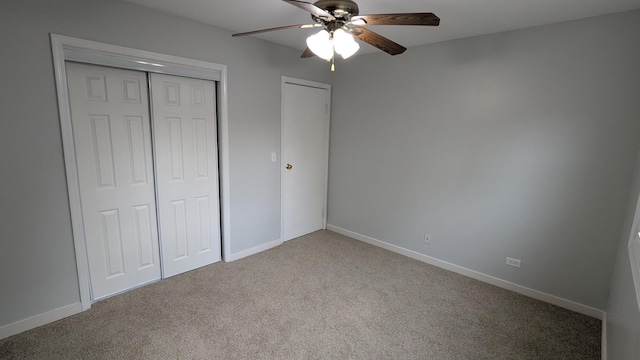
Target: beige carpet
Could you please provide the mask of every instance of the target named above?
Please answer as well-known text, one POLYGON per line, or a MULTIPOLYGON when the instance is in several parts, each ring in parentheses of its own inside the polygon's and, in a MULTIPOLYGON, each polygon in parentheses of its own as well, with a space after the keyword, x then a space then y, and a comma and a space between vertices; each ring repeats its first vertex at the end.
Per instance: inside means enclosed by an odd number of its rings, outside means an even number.
POLYGON ((319 231, 264 252, 232 263, 218 263, 98 302, 89 311, 0 341, 0 359, 573 359, 600 359, 601 321, 547 304, 422 263, 328 231, 319 231))

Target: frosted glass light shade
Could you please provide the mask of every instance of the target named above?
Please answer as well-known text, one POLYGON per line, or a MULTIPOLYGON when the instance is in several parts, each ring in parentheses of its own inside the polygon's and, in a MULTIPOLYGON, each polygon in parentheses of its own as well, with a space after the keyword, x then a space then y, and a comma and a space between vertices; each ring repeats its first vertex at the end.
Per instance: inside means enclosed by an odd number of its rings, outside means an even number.
POLYGON ((324 59, 329 60, 333 57, 333 41, 329 33, 325 30, 322 30, 316 34, 309 36, 306 41, 307 45, 312 52, 319 57, 324 59))
POLYGON ((352 35, 341 29, 335 30, 333 35, 334 41, 335 52, 341 55, 344 60, 356 53, 359 49, 359 45, 354 39, 352 35))

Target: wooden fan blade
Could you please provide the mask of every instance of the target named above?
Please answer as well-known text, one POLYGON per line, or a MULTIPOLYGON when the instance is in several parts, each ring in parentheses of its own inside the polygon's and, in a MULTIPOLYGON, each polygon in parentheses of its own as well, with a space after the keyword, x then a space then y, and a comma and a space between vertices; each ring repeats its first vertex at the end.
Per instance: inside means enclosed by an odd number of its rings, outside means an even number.
POLYGON ((396 14, 378 14, 355 16, 350 20, 354 22, 361 19, 367 23, 364 25, 413 25, 434 26, 438 26, 441 19, 432 13, 398 13, 396 14))
POLYGON ((299 25, 291 25, 271 28, 252 31, 248 32, 238 33, 231 35, 234 37, 246 36, 251 35, 268 32, 288 29, 299 28, 309 28, 314 27, 317 25, 307 24, 301 24, 299 25))
POLYGON ((403 53, 406 49, 404 46, 400 45, 385 37, 367 29, 363 28, 359 28, 351 32, 354 36, 363 41, 391 55, 397 55, 403 53))
POLYGON ((335 17, 326 11, 318 7, 313 4, 307 2, 295 0, 283 0, 283 1, 299 8, 306 11, 319 18, 326 20, 331 21, 335 20, 335 17))
POLYGON ((301 58, 309 58, 314 56, 315 54, 307 47, 303 53, 302 52, 301 58))

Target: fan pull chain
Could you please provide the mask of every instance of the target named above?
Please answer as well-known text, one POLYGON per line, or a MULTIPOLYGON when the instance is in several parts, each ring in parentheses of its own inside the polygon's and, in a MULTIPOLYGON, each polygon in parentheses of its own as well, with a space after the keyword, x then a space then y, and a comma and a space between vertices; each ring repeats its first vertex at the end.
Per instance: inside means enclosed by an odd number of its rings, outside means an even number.
POLYGON ((334 72, 335 70, 335 53, 331 60, 331 72, 334 72))

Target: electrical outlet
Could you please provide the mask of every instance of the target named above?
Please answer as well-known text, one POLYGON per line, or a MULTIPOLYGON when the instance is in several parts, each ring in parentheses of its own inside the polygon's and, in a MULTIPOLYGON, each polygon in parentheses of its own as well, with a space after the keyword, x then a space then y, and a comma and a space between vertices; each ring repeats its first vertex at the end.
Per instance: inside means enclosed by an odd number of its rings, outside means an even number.
POLYGON ((430 244, 431 242, 431 235, 427 233, 425 233, 424 240, 425 244, 430 244))
POLYGON ((506 260, 506 265, 512 266, 513 267, 520 268, 521 262, 521 261, 522 260, 518 259, 507 257, 506 260))

